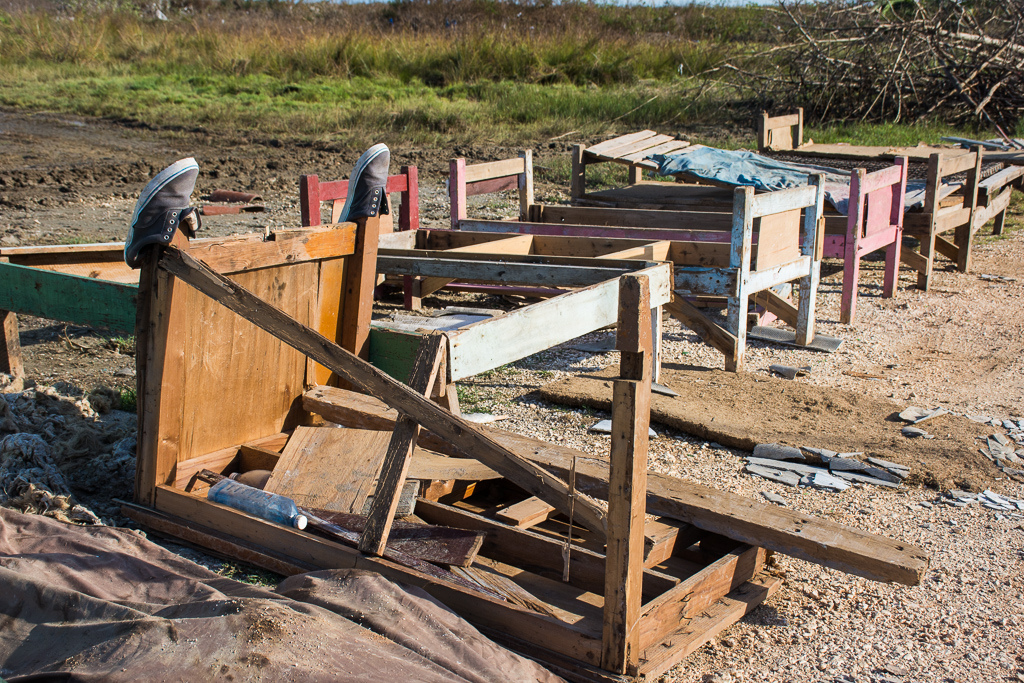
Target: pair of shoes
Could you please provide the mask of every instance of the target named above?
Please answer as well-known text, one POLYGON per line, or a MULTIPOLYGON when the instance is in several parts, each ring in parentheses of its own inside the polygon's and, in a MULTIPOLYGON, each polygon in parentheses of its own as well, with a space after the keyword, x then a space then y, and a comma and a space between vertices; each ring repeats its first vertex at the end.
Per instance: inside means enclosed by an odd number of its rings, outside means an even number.
MULTIPOLYGON (((193 237, 201 225, 198 211, 189 205, 198 175, 198 165, 193 157, 177 161, 156 175, 145 187, 136 204, 130 223, 124 251, 126 264, 135 269, 141 265, 141 248, 151 244, 169 245, 176 230, 181 227, 189 237, 193 237)), ((382 143, 373 146, 360 156, 349 179, 349 192, 339 220, 343 222, 389 213, 386 188, 390 159, 389 149, 382 143)))

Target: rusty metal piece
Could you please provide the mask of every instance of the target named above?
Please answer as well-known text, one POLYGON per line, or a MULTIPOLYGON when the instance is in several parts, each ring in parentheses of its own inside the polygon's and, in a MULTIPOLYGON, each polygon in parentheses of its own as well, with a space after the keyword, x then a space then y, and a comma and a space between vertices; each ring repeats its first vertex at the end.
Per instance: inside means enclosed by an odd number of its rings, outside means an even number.
POLYGON ((204 205, 199 208, 200 213, 205 216, 226 215, 232 214, 264 212, 267 209, 262 205, 221 206, 208 205, 204 205))
POLYGON ((211 192, 208 197, 203 198, 208 201, 218 203, 247 203, 262 199, 261 195, 254 193, 217 189, 211 192))

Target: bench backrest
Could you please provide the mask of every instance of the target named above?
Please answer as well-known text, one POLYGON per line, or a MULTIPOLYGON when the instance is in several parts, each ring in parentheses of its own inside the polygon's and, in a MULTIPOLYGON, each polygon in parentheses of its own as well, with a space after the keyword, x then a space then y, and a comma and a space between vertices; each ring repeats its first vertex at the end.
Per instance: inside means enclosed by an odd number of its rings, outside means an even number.
POLYGON ((467 165, 465 158, 453 159, 450 163, 449 189, 452 229, 459 229, 459 221, 467 218, 467 197, 509 190, 518 190, 520 205, 520 220, 526 220, 530 207, 534 200, 532 150, 524 150, 518 157, 486 163, 467 165))
POLYGON ((758 152, 773 151, 782 151, 795 149, 803 145, 803 108, 797 108, 795 113, 773 117, 769 116, 767 112, 763 112, 758 122, 758 152))
MULTIPOLYGON (((323 203, 331 203, 331 223, 337 223, 348 194, 349 180, 327 181, 320 181, 317 175, 301 175, 300 180, 300 198, 301 226, 306 227, 322 225, 321 207, 323 203)), ((398 217, 399 231, 419 229, 418 182, 417 166, 402 166, 399 175, 389 175, 386 190, 388 194, 400 193, 402 198, 398 217)), ((392 232, 393 223, 383 214, 380 221, 382 233, 392 232)))

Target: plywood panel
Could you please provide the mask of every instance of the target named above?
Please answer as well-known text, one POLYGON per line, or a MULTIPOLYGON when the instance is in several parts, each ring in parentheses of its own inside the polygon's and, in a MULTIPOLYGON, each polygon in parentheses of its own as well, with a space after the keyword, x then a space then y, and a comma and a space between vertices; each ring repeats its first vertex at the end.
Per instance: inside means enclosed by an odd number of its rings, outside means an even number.
MULTIPOLYGON (((184 376, 182 391, 182 432, 178 460, 184 460, 294 427, 304 415, 297 400, 304 390, 306 358, 301 354, 194 289, 182 287, 185 292, 186 331, 183 336, 184 376)), ((317 306, 319 263, 308 262, 237 274, 231 278, 258 296, 306 325, 316 325, 314 318, 317 306)))
POLYGON ((760 226, 757 245, 757 270, 761 270, 792 261, 800 256, 800 237, 799 233, 800 217, 800 209, 795 209, 786 212, 764 216, 760 219, 760 226))
POLYGON ((391 436, 391 432, 361 429, 299 426, 286 446, 265 490, 291 498, 300 506, 324 509, 331 511, 360 514, 367 497, 373 490, 391 436))

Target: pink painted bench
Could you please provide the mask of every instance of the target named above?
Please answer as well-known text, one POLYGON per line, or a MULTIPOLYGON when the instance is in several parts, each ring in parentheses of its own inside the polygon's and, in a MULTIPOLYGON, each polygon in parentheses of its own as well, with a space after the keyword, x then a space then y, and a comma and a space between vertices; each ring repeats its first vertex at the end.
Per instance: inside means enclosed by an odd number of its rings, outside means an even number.
POLYGON ((886 263, 882 297, 892 297, 898 280, 907 175, 907 158, 903 157, 896 159, 896 165, 868 174, 864 169, 855 169, 851 175, 850 201, 845 234, 834 235, 826 234, 824 244, 824 256, 844 259, 844 268, 840 320, 843 324, 852 324, 855 314, 861 259, 871 253, 886 248, 886 263))

